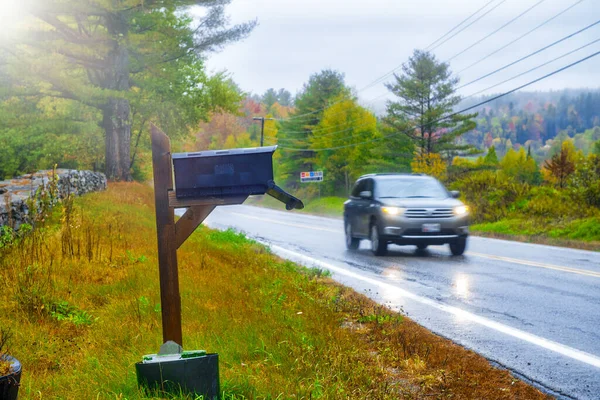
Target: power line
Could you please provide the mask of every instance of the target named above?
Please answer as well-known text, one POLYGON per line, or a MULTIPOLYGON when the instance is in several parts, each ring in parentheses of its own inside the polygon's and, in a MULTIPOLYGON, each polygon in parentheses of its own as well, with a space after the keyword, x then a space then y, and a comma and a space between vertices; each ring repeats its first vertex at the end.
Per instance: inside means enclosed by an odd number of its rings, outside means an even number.
MULTIPOLYGON (((351 123, 363 120, 365 120, 365 116, 360 118, 354 119, 346 122, 342 124, 335 125, 331 127, 320 129, 323 130, 328 130, 337 127, 345 126, 351 123)), ((349 130, 348 129, 329 132, 326 134, 316 135, 318 138, 330 136, 334 134, 340 133, 349 130)), ((308 133, 308 131, 295 131, 277 130, 277 133, 291 134, 298 133, 296 134, 308 133)), ((300 141, 305 140, 302 138, 277 138, 278 141, 300 141)), ((366 103, 371 103, 380 98, 388 94, 387 92, 366 101, 366 103)), ((344 111, 341 111, 330 115, 338 115, 344 113, 344 111)), ((366 122, 365 124, 359 125, 359 127, 366 126, 366 122)), ((267 130, 267 132, 275 132, 272 130, 267 130)), ((310 131, 312 133, 316 131, 310 131)))
POLYGON ((451 29, 443 35, 437 39, 425 48, 425 50, 427 50, 445 37, 470 19, 496 0, 490 0, 490 1, 476 11, 458 24, 451 29))
MULTIPOLYGON (((525 56, 518 59, 495 70, 457 87, 456 90, 459 90, 482 80, 517 64, 565 41, 599 24, 600 24, 600 20, 587 26, 550 44, 539 49, 525 56)), ((386 92, 378 96, 371 101, 384 96, 389 93, 386 92)), ((287 133, 304 133, 299 131, 287 131, 287 133)), ((499 85, 495 85, 485 89, 482 91, 486 91, 499 85)), ((533 70, 529 70, 515 77, 521 76, 533 70)), ((567 8, 557 15, 557 16, 567 11, 570 8, 567 8)), ((582 0, 570 6, 572 7, 584 0, 582 0)), ((546 21, 542 25, 547 22, 556 17, 556 16, 546 21)), ((330 134, 340 133, 340 131, 333 132, 330 134)), ((328 128, 332 130, 335 126, 328 128)), ((540 28, 540 25, 534 29, 540 28)), ((576 49, 572 52, 578 51, 576 49)), ((344 126, 344 124, 339 125, 340 126, 344 126)), ((542 67, 540 66, 534 69, 542 67)), ((436 98, 432 99, 436 101, 436 98)), ((473 95, 468 96, 472 97, 473 95)), ((509 79, 508 81, 513 79, 509 79)))
MULTIPOLYGON (((463 31, 488 14, 496 8, 507 1, 505 0, 501 0, 500 2, 466 26, 461 29, 453 35, 437 45, 430 50, 437 48, 463 31)), ((367 89, 380 83, 386 79, 399 69, 403 65, 400 65, 383 75, 373 81, 357 91, 359 93, 367 89)), ((284 119, 280 119, 280 121, 285 121, 292 120, 315 114, 327 108, 331 107, 334 103, 326 107, 307 113, 294 116, 284 119)), ((433 43, 437 42, 453 30, 488 6, 488 5, 497 0, 490 0, 486 5, 478 10, 450 31, 445 34, 440 38, 433 43)))
MULTIPOLYGON (((585 48, 591 45, 600 41, 600 39, 597 39, 562 55, 542 64, 523 72, 516 75, 501 82, 481 90, 461 99, 462 100, 468 99, 513 80, 559 60, 585 48)), ((354 127, 345 129, 331 132, 327 134, 320 135, 314 137, 325 137, 352 130, 354 127)), ((358 119, 349 121, 344 124, 337 125, 329 129, 331 129, 337 126, 344 126, 350 123, 355 122, 362 119, 358 119)), ((301 141, 304 139, 291 139, 283 138, 280 140, 287 141, 301 141)), ((282 131, 285 133, 305 133, 303 132, 296 132, 292 131, 290 132, 282 131)), ((359 125, 359 127, 367 125, 365 124, 359 125)))
MULTIPOLYGON (((450 114, 437 120, 431 122, 425 125, 432 125, 446 120, 458 115, 474 109, 508 95, 545 79, 599 55, 600 51, 598 51, 584 58, 556 70, 541 77, 508 91, 456 112, 450 114)), ((401 132, 397 132, 378 138, 371 140, 353 144, 328 148, 318 149, 301 149, 281 147, 280 148, 285 151, 308 151, 315 152, 336 150, 369 143, 382 140, 403 133, 408 133, 412 130, 406 130, 401 132)))
POLYGON ((461 100, 465 101, 463 100, 470 98, 487 91, 503 84, 527 74, 552 63, 570 55, 591 45, 595 43, 600 42, 600 39, 597 39, 584 45, 578 48, 568 52, 562 55, 544 63, 530 69, 487 88, 474 93, 461 99, 461 100))
POLYGON ((507 0, 502 0, 497 4, 489 10, 480 16, 462 29, 457 32, 448 38, 437 45, 428 50, 432 51, 436 49, 459 34, 474 24, 501 5, 507 0))
POLYGON ((568 7, 552 17, 546 20, 532 29, 498 49, 466 67, 456 73, 457 75, 467 70, 494 55, 510 46, 515 43, 524 38, 538 29, 557 18, 585 0, 578 0, 573 4, 568 7))
MULTIPOLYGON (((463 101, 470 98, 506 83, 536 70, 552 63, 568 56, 574 53, 592 45, 600 41, 600 38, 595 40, 553 59, 528 70, 518 74, 499 83, 495 84, 491 86, 469 95, 461 99, 463 101)), ((345 132, 354 129, 354 127, 343 130, 340 130, 329 134, 315 137, 318 138, 331 135, 345 132)), ((347 138, 340 138, 332 139, 332 143, 333 142, 341 141, 347 138)), ((359 136, 364 135, 364 133, 360 133, 357 135, 351 135, 350 138, 353 138, 359 136)), ((304 139, 289 139, 292 140, 301 141, 304 139)), ((366 124, 358 126, 366 126, 366 124)))
MULTIPOLYGON (((478 78, 458 87, 457 90, 468 86, 512 66, 533 56, 587 30, 600 23, 600 20, 592 24, 557 41, 513 62, 495 70, 478 78)), ((532 29, 520 37, 485 57, 468 67, 462 70, 463 71, 475 65, 519 40, 551 21, 555 19, 583 1, 580 0, 573 4, 546 21, 532 29)), ((505 27, 546 0, 540 0, 540 1, 498 29, 474 44, 471 47, 479 43, 505 27)), ((379 83, 395 72, 400 66, 389 72, 363 88, 359 90, 359 92, 379 83)), ((303 114, 279 121, 289 120, 308 116, 331 107, 339 102, 337 102, 309 113, 303 114)), ((505 0, 496 5, 478 18, 462 29, 461 31, 467 28, 504 2, 505 0)), ((376 97, 378 98, 387 94, 387 92, 376 97)), ((457 32, 454 36, 461 32, 457 32)), ((481 9, 472 15, 473 16, 481 9)), ((456 57, 458 54, 452 57, 456 57)))
MULTIPOLYGON (((427 49, 428 51, 432 51, 439 47, 451 39, 465 30, 485 16, 507 0, 502 0, 501 2, 495 5, 495 6, 463 28, 442 42, 431 48, 431 44, 427 49)), ((393 69, 388 72, 366 86, 359 90, 362 91, 374 86, 382 82, 389 77, 392 76, 395 71, 402 67, 402 64, 397 66, 393 69)), ((476 14, 481 10, 496 0, 492 0, 483 7, 467 18, 467 20, 476 14)))
POLYGON ((511 24, 541 4, 547 0, 540 0, 535 4, 530 7, 500 27, 484 37, 478 40, 474 43, 469 46, 453 56, 449 58, 445 61, 446 63, 463 54, 474 47, 492 36, 498 32, 511 24))
MULTIPOLYGON (((565 41, 599 24, 600 24, 600 20, 599 20, 579 30, 556 41, 533 52, 516 60, 497 69, 491 72, 481 76, 475 79, 457 87, 456 90, 464 88, 482 80, 506 69, 519 63, 552 47, 565 41)), ((379 96, 383 96, 383 94, 379 96)))
POLYGON ((499 72, 531 57, 566 40, 583 32, 599 24, 600 24, 600 19, 584 28, 581 29, 552 43, 533 52, 515 61, 505 65, 495 70, 476 79, 458 87, 457 90, 465 87, 470 85, 499 72))

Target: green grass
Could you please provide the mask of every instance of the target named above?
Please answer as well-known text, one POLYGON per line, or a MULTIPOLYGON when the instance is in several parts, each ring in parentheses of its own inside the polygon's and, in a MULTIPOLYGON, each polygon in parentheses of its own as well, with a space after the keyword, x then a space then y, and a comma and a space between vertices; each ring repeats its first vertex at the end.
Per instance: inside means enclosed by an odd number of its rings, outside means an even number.
POLYGON ((526 219, 522 218, 518 218, 506 219, 491 223, 482 223, 473 225, 470 230, 474 233, 486 236, 499 237, 523 241, 594 250, 600 250, 600 218, 595 217, 581 219, 565 220, 564 221, 552 219, 530 218, 526 219))
MULTIPOLYGON (((423 329, 405 317, 376 304, 360 294, 332 282, 325 271, 303 268, 273 256, 266 248, 233 231, 218 232, 201 227, 178 251, 184 344, 186 350, 203 350, 219 353, 221 386, 224 399, 303 399, 492 398, 496 399, 545 398, 541 393, 511 376, 509 372, 493 368, 485 359, 423 329)), ((58 208, 52 220, 17 244, 0 249, 0 328, 14 332, 8 351, 24 364, 19 399, 139 399, 145 397, 137 387, 134 364, 145 354, 157 352, 162 341, 160 295, 157 266, 156 239, 152 191, 140 184, 114 183, 107 192, 93 194, 77 199, 71 215, 58 208)))

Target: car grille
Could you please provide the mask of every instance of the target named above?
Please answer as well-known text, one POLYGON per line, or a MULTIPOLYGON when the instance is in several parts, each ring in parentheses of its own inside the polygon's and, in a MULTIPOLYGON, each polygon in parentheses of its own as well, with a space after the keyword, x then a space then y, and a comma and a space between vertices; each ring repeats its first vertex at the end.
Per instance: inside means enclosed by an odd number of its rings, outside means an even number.
POLYGON ((454 216, 452 208, 444 208, 442 209, 407 209, 403 215, 408 218, 421 219, 429 219, 450 218, 454 216))
POLYGON ((430 236, 434 237, 437 236, 441 236, 456 235, 456 232, 452 229, 443 229, 439 232, 422 232, 422 230, 418 229, 407 229, 401 234, 404 236, 430 236))

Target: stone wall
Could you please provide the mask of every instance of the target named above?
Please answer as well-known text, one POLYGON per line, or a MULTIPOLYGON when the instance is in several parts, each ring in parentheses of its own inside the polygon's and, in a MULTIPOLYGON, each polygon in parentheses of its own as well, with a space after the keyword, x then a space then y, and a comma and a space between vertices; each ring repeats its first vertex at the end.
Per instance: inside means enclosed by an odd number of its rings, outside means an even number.
POLYGON ((34 174, 22 176, 10 180, 0 181, 0 226, 11 226, 17 231, 21 224, 30 221, 29 216, 29 208, 26 201, 33 196, 42 185, 47 187, 52 178, 54 172, 58 178, 57 186, 59 197, 63 198, 70 193, 81 195, 89 192, 105 190, 107 185, 107 181, 104 174, 96 172, 59 169, 55 171, 40 171, 34 174))

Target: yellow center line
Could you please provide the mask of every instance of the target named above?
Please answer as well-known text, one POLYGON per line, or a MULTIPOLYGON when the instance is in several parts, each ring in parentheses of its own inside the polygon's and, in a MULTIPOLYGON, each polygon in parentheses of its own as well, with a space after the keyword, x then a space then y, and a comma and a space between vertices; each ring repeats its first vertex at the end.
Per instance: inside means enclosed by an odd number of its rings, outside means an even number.
MULTIPOLYGON (((600 278, 600 272, 555 265, 551 264, 500 256, 478 253, 469 251, 465 254, 488 259, 522 265, 559 271, 600 278)), ((253 216, 241 213, 231 212, 230 214, 252 219, 259 220, 271 223, 307 229, 336 233, 343 233, 342 229, 337 230, 310 225, 290 223, 277 220, 253 216)))
POLYGON ((469 251, 467 254, 468 255, 500 261, 508 262, 516 264, 524 265, 554 270, 572 273, 582 275, 600 278, 600 272, 596 272, 594 271, 561 266, 551 264, 535 262, 535 261, 524 260, 506 257, 493 255, 478 253, 469 251))

